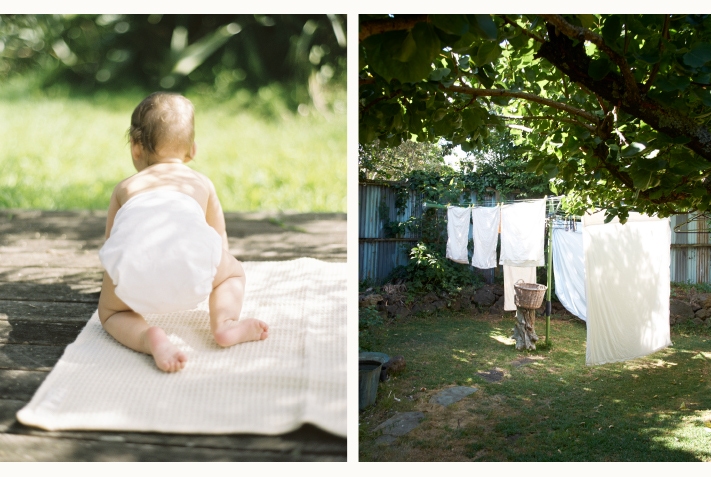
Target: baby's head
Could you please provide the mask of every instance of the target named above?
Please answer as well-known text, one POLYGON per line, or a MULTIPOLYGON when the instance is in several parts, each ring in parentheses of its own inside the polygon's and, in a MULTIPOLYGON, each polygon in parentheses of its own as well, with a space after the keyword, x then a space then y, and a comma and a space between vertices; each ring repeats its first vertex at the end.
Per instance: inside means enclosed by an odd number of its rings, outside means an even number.
POLYGON ((131 145, 140 145, 149 158, 156 158, 168 155, 178 156, 182 159, 191 159, 193 155, 194 135, 194 109, 192 103, 186 98, 176 93, 156 92, 145 98, 135 109, 131 117, 131 125, 128 132, 131 145))

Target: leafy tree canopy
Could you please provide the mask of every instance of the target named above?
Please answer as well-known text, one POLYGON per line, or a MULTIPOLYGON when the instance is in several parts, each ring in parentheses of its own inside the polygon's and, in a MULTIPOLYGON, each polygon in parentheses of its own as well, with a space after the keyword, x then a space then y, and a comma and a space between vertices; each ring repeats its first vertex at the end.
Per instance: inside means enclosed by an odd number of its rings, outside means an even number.
POLYGON ((580 213, 592 204, 607 208, 609 215, 625 219, 630 209, 664 216, 693 209, 704 211, 711 207, 711 130, 711 15, 620 15, 361 15, 359 28, 360 68, 360 142, 367 145, 376 139, 393 146, 415 135, 419 141, 436 141, 442 137, 469 150, 483 147, 494 130, 510 128, 518 135, 519 152, 526 155, 528 170, 552 179, 553 190, 568 195, 571 211, 580 213))
POLYGON ((216 15, 212 14, 148 15, 94 15, 0 15, 0 81, 14 76, 34 73, 40 78, 41 88, 63 83, 81 91, 135 87, 147 89, 182 90, 189 88, 208 94, 226 96, 239 89, 255 90, 272 83, 293 84, 291 103, 296 104, 312 99, 315 105, 321 100, 319 93, 330 83, 345 81, 346 24, 342 15, 216 15))
POLYGON ((424 171, 436 174, 452 170, 444 161, 445 156, 451 152, 452 145, 427 142, 404 141, 393 147, 381 145, 379 139, 367 144, 359 144, 359 179, 399 181, 406 179, 408 175, 414 171, 424 171))

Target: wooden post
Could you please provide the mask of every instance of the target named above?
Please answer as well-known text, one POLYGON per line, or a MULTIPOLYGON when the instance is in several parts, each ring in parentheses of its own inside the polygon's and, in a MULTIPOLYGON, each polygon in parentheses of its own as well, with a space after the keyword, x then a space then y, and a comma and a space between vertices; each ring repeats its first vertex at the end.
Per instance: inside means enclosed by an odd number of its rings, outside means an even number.
POLYGON ((521 308, 517 306, 516 315, 516 323, 514 328, 513 337, 516 341, 516 350, 536 350, 535 342, 539 340, 534 328, 535 324, 535 309, 531 309, 521 308))

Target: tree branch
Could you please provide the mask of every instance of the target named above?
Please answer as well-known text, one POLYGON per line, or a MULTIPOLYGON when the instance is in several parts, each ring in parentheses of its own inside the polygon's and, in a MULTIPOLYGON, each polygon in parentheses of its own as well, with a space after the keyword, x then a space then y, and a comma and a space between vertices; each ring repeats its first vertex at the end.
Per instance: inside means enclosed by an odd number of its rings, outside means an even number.
POLYGON ((636 81, 628 64, 625 58, 607 45, 601 36, 583 27, 578 27, 570 24, 560 15, 545 15, 540 15, 550 24, 556 27, 556 29, 568 37, 582 41, 588 41, 592 43, 609 56, 612 61, 619 67, 626 87, 626 93, 630 95, 633 100, 639 96, 639 90, 636 81))
POLYGON ((642 87, 642 91, 645 95, 649 91, 658 73, 660 67, 661 61, 661 53, 663 50, 663 40, 668 36, 670 19, 670 15, 665 15, 665 19, 664 22, 661 36, 659 42, 658 49, 660 53, 660 61, 654 64, 653 68, 647 81, 642 87))
POLYGON ((500 89, 483 89, 452 85, 447 88, 440 84, 440 89, 444 91, 465 94, 480 97, 491 97, 496 96, 513 97, 523 99, 541 104, 581 117, 594 124, 599 122, 598 118, 594 115, 588 112, 563 103, 558 102, 529 93, 520 92, 516 92, 500 89))
POLYGON ((544 43, 545 41, 543 38, 517 24, 516 22, 510 19, 505 15, 496 15, 503 19, 505 23, 509 24, 516 28, 520 29, 523 34, 528 37, 540 43, 544 43))
POLYGON ((565 122, 580 126, 594 133, 596 130, 594 126, 586 124, 574 119, 570 118, 563 118, 555 116, 544 115, 542 116, 516 116, 498 115, 496 116, 504 119, 519 120, 551 120, 565 122))
POLYGON ((408 30, 414 27, 417 23, 424 22, 429 22, 429 15, 403 15, 395 18, 391 18, 378 20, 373 20, 361 22, 359 26, 359 42, 360 42, 372 35, 379 34, 387 31, 408 30))

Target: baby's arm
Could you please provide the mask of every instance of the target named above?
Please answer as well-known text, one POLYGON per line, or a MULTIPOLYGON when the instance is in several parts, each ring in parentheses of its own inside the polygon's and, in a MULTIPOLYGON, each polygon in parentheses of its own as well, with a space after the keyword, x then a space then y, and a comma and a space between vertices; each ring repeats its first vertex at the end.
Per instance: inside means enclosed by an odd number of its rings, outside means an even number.
POLYGON ((205 178, 208 185, 209 195, 206 210, 206 220, 209 225, 215 229, 222 238, 223 246, 224 249, 229 251, 229 246, 226 231, 226 227, 224 215, 221 205, 214 186, 209 179, 205 178))
POLYGON ((110 235, 113 225, 116 214, 118 210, 121 206, 118 199, 117 194, 117 187, 113 191, 110 201, 107 217, 106 227, 105 234, 105 238, 108 239, 110 235))

